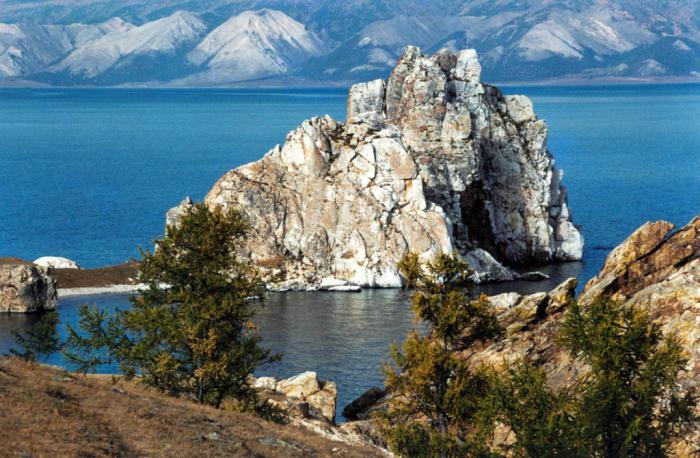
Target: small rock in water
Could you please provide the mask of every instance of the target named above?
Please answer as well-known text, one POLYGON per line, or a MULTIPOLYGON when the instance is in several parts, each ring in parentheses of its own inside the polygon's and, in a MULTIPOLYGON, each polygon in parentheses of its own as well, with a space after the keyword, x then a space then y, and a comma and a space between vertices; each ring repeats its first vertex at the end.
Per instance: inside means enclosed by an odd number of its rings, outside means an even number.
POLYGON ((546 280, 550 278, 550 276, 544 273, 537 271, 531 271, 533 272, 528 272, 521 274, 520 275, 520 279, 526 281, 539 281, 546 280))

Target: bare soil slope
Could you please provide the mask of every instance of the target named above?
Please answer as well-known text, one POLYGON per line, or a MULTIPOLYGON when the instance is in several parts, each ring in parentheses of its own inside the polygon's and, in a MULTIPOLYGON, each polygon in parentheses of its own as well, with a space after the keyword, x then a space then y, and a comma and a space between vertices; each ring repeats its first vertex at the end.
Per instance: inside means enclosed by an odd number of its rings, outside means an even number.
POLYGON ((12 358, 1 358, 0 363, 0 455, 9 457, 80 456, 152 456, 156 457, 247 456, 330 456, 363 457, 377 456, 376 450, 335 442, 299 427, 272 423, 252 415, 224 411, 198 405, 186 400, 165 396, 132 383, 120 382, 114 385, 110 377, 84 377, 49 367, 28 363, 12 358))

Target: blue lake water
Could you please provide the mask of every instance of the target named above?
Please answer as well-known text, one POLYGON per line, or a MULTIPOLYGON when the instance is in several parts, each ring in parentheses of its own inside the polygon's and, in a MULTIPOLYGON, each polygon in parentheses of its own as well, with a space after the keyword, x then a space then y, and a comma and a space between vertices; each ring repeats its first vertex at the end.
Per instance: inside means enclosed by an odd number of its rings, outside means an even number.
MULTIPOLYGON (((308 116, 327 114, 344 120, 345 90, 228 90, 0 89, 0 255, 33 259, 48 254, 68 257, 87 267, 119 263, 137 255, 137 246, 149 246, 152 239, 162 233, 165 212, 188 194, 200 200, 217 179, 229 169, 259 158, 308 116)), ((563 171, 575 222, 582 226, 587 245, 583 262, 545 268, 554 278, 549 282, 488 287, 489 291, 509 289, 545 290, 564 276, 574 275, 585 281, 599 269, 608 251, 646 220, 664 219, 683 225, 700 211, 700 85, 590 86, 586 87, 505 87, 504 92, 530 95, 538 115, 549 123, 551 150, 563 171)), ((389 342, 401 339, 412 325, 406 299, 399 291, 367 291, 357 294, 273 294, 257 319, 267 345, 286 354, 283 362, 260 371, 284 377, 309 369, 339 383, 340 407, 372 385, 381 384, 380 364, 387 356, 389 342)), ((62 322, 75 322, 77 306, 85 301, 105 307, 128 306, 126 295, 60 300, 62 322)), ((0 353, 11 344, 10 331, 30 325, 34 317, 0 316, 0 353)), ((57 355, 50 362, 62 363, 57 355)))

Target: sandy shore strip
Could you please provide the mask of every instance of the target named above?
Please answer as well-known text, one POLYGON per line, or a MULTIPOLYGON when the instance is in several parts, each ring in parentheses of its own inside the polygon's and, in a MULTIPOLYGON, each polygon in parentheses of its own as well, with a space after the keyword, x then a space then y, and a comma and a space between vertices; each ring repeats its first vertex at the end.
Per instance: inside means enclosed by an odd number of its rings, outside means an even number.
POLYGON ((59 298, 73 297, 78 296, 107 295, 112 294, 127 294, 136 293, 149 287, 145 284, 127 284, 125 285, 117 285, 94 287, 59 288, 57 289, 59 298))

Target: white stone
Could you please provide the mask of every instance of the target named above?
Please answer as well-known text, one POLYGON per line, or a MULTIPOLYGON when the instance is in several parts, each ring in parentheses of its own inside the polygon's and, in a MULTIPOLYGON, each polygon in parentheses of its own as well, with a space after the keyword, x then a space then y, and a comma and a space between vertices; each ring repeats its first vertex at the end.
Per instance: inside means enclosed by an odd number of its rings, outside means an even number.
POLYGON ((44 256, 46 257, 41 257, 35 260, 33 263, 39 266, 47 268, 62 269, 80 269, 80 266, 76 262, 66 258, 62 257, 48 256, 44 256))
POLYGON ((333 292, 359 292, 362 290, 361 286, 347 284, 349 285, 335 286, 326 288, 326 291, 333 292))
POLYGON ((275 391, 277 387, 277 380, 273 377, 260 377, 255 380, 253 386, 257 389, 263 389, 268 390, 275 391))
POLYGON ((347 286, 349 283, 348 281, 339 279, 332 277, 324 277, 321 281, 318 287, 319 290, 326 290, 333 287, 347 286))
POLYGON ((457 56, 457 62, 454 71, 455 78, 471 82, 480 83, 481 67, 476 50, 472 49, 467 49, 459 52, 457 56))
POLYGON ((477 248, 470 251, 465 255, 464 259, 475 272, 473 276, 473 280, 478 283, 482 283, 492 281, 511 281, 515 279, 514 273, 509 269, 500 263, 488 252, 482 249, 477 248))
POLYGON ((239 254, 256 262, 278 259, 286 281, 269 288, 279 290, 314 290, 322 278, 330 277, 363 287, 401 286, 396 264, 410 250, 426 261, 440 253, 455 253, 473 264, 476 281, 506 281, 516 277, 507 265, 581 259, 583 239, 572 222, 560 173, 548 148, 546 123, 536 119, 530 100, 523 97, 504 97, 495 87, 479 84, 480 68, 475 50, 463 50, 456 55, 447 49, 431 57, 421 55, 417 48, 407 47, 387 81, 378 80, 353 86, 348 97, 348 122, 338 123, 326 116, 309 119, 288 135, 284 146, 272 150, 260 160, 224 174, 204 199, 207 206, 239 209, 253 228, 239 254))
POLYGON ((282 393, 289 397, 295 397, 300 399, 304 399, 319 391, 320 389, 319 383, 316 372, 308 371, 292 377, 278 381, 276 389, 282 393))
POLYGON ((523 95, 511 95, 505 97, 508 114, 516 123, 521 123, 534 120, 535 116, 532 103, 530 99, 523 95))
POLYGON ((370 82, 353 85, 350 89, 348 98, 347 119, 347 123, 365 123, 374 128, 381 127, 381 118, 383 113, 385 89, 385 84, 384 80, 379 79, 370 82))

